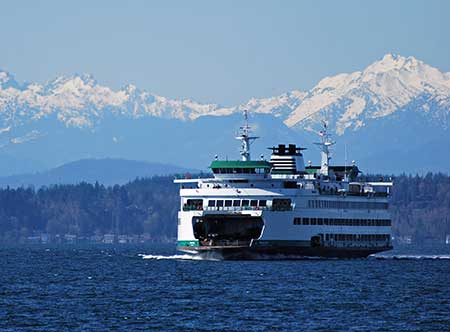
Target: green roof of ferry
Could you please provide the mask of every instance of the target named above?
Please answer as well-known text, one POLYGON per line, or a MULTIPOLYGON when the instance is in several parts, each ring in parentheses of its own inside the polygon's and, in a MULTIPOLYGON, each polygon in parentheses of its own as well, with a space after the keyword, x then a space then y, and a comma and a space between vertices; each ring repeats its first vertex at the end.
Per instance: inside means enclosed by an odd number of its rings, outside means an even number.
POLYGON ((230 161, 216 160, 211 162, 211 164, 209 168, 213 169, 214 168, 270 168, 271 166, 269 162, 261 160, 261 161, 252 160, 250 161, 234 160, 230 161))

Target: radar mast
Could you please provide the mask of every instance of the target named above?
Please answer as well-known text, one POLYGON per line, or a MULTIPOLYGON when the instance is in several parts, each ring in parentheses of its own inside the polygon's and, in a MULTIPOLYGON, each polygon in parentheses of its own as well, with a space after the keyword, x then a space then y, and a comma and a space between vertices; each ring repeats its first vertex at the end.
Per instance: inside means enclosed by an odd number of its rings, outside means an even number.
POLYGON ((240 153, 243 161, 247 161, 251 160, 250 151, 250 145, 255 139, 260 138, 255 136, 250 136, 250 127, 248 123, 248 111, 246 110, 245 109, 243 113, 244 117, 244 126, 240 127, 241 134, 235 138, 241 141, 241 149, 240 153))
POLYGON ((330 154, 330 150, 329 147, 335 144, 335 142, 331 140, 331 136, 328 132, 327 129, 327 125, 324 121, 323 124, 323 129, 318 133, 321 138, 320 142, 313 143, 317 145, 321 148, 321 163, 320 174, 324 175, 325 176, 329 176, 329 162, 331 158, 330 154))

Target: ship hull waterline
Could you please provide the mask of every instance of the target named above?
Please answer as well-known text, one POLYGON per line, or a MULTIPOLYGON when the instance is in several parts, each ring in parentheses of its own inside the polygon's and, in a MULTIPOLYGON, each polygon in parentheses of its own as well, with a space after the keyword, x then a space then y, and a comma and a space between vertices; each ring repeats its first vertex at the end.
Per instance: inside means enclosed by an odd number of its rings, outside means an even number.
POLYGON ((365 248, 360 248, 320 247, 310 247, 288 246, 266 247, 232 246, 201 246, 197 247, 187 246, 177 246, 177 250, 183 252, 200 256, 201 257, 228 260, 254 260, 275 259, 298 260, 314 258, 322 258, 326 259, 331 258, 345 259, 360 258, 366 258, 371 255, 384 251, 393 250, 392 246, 385 247, 365 248))

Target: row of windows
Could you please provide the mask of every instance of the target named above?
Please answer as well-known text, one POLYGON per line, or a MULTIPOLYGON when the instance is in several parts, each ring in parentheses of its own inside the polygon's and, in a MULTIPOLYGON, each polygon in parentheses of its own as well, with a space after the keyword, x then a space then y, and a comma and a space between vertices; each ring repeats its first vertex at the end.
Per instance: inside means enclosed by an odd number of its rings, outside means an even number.
POLYGON ((363 202, 341 201, 317 200, 308 200, 308 208, 322 208, 345 209, 388 209, 388 203, 382 202, 363 202))
POLYGON ((391 220, 387 219, 349 219, 327 218, 310 218, 307 217, 303 218, 294 218, 293 225, 323 225, 344 226, 391 226, 391 220))
POLYGON ((390 239, 390 235, 388 234, 325 234, 325 240, 328 241, 332 240, 337 241, 389 241, 390 239))
POLYGON ((266 207, 268 201, 264 200, 208 200, 208 207, 250 207, 248 206, 255 207, 266 207))

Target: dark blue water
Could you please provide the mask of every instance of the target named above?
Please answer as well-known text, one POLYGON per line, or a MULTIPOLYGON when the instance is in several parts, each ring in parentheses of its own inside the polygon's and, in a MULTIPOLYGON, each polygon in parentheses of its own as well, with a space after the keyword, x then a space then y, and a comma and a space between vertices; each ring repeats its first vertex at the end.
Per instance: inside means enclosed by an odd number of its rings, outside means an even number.
POLYGON ((125 246, 121 247, 47 247, 43 246, 7 248, 0 249, 0 331, 230 331, 450 331, 450 247, 427 250, 427 254, 439 255, 440 259, 418 258, 414 255, 425 253, 409 248, 399 250, 382 259, 273 261, 208 261, 190 260, 185 256, 169 257, 175 254, 173 246, 157 245, 142 247, 125 246), (392 259, 392 255, 405 254, 397 259, 392 259))

